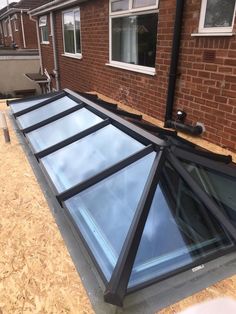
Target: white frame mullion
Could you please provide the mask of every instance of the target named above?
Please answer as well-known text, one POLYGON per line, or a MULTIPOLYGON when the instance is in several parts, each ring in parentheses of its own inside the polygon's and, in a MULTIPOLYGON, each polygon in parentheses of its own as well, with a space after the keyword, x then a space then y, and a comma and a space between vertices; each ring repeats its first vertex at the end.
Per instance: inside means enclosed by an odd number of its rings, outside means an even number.
POLYGON ((236 7, 236 2, 235 4, 233 16, 232 21, 232 25, 229 27, 204 27, 205 19, 206 15, 207 1, 209 0, 202 0, 201 5, 200 15, 199 24, 199 30, 198 28, 199 33, 227 33, 232 32, 234 26, 236 7))
MULTIPOLYGON (((82 57, 82 44, 80 47, 81 52, 79 53, 77 52, 76 47, 77 43, 76 38, 76 32, 75 17, 75 13, 78 12, 80 13, 80 8, 73 8, 75 9, 71 9, 63 11, 62 12, 62 25, 63 41, 64 53, 61 55, 74 58, 81 59, 82 57), (74 49, 75 47, 74 51, 75 51, 74 53, 70 53, 66 52, 65 47, 65 41, 64 24, 64 14, 69 12, 73 12, 74 26, 74 49)), ((80 21, 80 41, 81 39, 81 19, 80 21)))

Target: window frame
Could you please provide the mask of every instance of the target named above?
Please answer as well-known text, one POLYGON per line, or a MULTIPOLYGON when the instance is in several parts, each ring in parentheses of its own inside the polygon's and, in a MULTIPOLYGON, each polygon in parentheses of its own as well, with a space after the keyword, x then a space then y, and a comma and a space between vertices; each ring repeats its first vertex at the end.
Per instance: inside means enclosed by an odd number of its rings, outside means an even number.
POLYGON ((44 16, 40 16, 39 19, 39 24, 40 34, 41 40, 41 44, 47 44, 51 43, 49 41, 49 36, 48 21, 48 16, 46 15, 42 15, 44 16), (46 27, 48 31, 48 40, 44 40, 43 32, 43 28, 46 27), (40 19, 42 18, 45 17, 46 19, 45 23, 42 25, 40 25, 40 19))
POLYGON ((8 37, 7 21, 8 20, 4 20, 3 23, 3 33, 4 37, 8 37))
POLYGON ((62 25, 63 43, 63 54, 61 55, 68 57, 79 59, 82 59, 82 39, 81 24, 81 20, 80 7, 76 7, 76 8, 69 9, 62 11, 62 25), (74 22, 74 41, 75 53, 72 53, 66 52, 65 45, 65 41, 64 24, 64 14, 69 12, 73 12, 74 22), (75 13, 78 12, 79 12, 80 18, 80 27, 79 32, 80 30, 80 53, 76 52, 76 43, 77 45, 76 36, 75 19, 75 13))
POLYGON ((209 0, 202 0, 201 3, 200 15, 199 22, 198 32, 201 34, 210 34, 221 33, 219 34, 228 33, 232 33, 234 27, 236 10, 236 2, 235 4, 233 16, 232 21, 232 25, 229 27, 204 27, 205 17, 206 17, 207 1, 209 0))
POLYGON ((154 76, 156 73, 156 67, 151 67, 139 65, 136 65, 123 62, 117 61, 112 60, 112 19, 114 18, 130 16, 135 15, 144 15, 156 13, 156 14, 160 13, 158 8, 159 4, 159 0, 156 0, 156 4, 144 7, 138 8, 132 8, 133 0, 128 0, 129 2, 129 10, 120 11, 114 12, 112 12, 111 7, 113 1, 116 1, 114 0, 109 0, 109 61, 106 65, 118 68, 132 71, 140 73, 147 74, 154 76))

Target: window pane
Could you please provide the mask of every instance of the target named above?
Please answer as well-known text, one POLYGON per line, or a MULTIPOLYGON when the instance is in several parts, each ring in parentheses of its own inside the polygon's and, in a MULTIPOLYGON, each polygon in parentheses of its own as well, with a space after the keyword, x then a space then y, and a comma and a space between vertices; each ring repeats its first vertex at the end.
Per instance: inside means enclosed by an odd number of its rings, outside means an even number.
POLYGON ((233 243, 220 225, 205 206, 200 201, 195 194, 170 165, 167 164, 155 194, 154 198, 147 220, 138 250, 129 283, 129 287, 142 283, 146 281, 160 276, 197 261, 200 258, 227 248, 233 246, 233 243))
POLYGON ((12 108, 13 113, 16 113, 25 109, 27 109, 36 105, 50 98, 46 97, 44 98, 28 101, 26 100, 28 99, 23 100, 23 101, 11 104, 10 103, 11 110, 12 108))
POLYGON ((27 137, 31 143, 34 148, 36 152, 38 152, 47 148, 72 136, 98 123, 102 121, 102 119, 94 114, 88 110, 84 108, 68 115, 45 126, 35 130, 27 134, 27 137))
POLYGON ((74 12, 72 11, 70 12, 64 13, 64 38, 65 52, 70 53, 75 53, 75 49, 74 26, 74 12))
POLYGON ((111 11, 114 12, 128 10, 129 8, 129 0, 116 0, 118 1, 113 1, 111 4, 111 11))
POLYGON ((206 168, 196 164, 188 162, 181 162, 186 169, 191 175, 206 192, 214 199, 225 214, 229 217, 230 221, 236 225, 236 179, 231 177, 206 168))
POLYGON ((59 192, 61 192, 93 176, 108 167, 116 163, 143 148, 143 145, 110 124, 102 129, 51 154, 45 157, 41 160, 46 169, 59 192))
POLYGON ((204 25, 204 27, 231 27, 234 13, 235 1, 236 0, 208 0, 207 3, 205 20, 204 25))
POLYGON ((94 186, 65 202, 71 214, 102 270, 108 281, 116 263, 130 226, 139 201, 141 196, 152 165, 156 153, 152 153, 110 177, 100 182, 94 186))
POLYGON ((145 14, 147 15, 130 16, 126 17, 112 18, 112 60, 122 62, 138 65, 146 66, 151 67, 155 67, 156 48, 157 32, 157 14, 145 14))
POLYGON ((26 128, 30 126, 45 120, 57 114, 75 106, 79 104, 67 97, 62 97, 62 98, 52 102, 42 107, 20 116, 17 119, 22 127, 22 128, 26 128))
POLYGON ((76 53, 81 53, 81 44, 80 27, 80 11, 76 11, 75 14, 75 23, 76 39, 76 53))
POLYGON ((158 1, 154 0, 133 0, 133 8, 137 8, 151 6, 156 5, 156 2, 158 1))
POLYGON ((48 42, 49 40, 48 27, 47 26, 43 26, 42 28, 41 26, 42 38, 42 42, 48 42))
POLYGON ((47 16, 41 16, 39 19, 39 27, 44 26, 48 25, 47 24, 47 16))

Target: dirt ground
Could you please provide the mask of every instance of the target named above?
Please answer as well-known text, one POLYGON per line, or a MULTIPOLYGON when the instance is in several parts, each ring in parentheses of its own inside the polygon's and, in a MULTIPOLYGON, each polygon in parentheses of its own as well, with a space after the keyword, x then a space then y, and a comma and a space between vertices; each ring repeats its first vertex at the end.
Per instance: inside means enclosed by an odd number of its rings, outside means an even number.
MULTIPOLYGON (((0 245, 0 314, 23 313, 82 313, 86 314, 94 313, 91 304, 78 274, 69 255, 50 210, 42 193, 31 168, 8 120, 8 125, 10 129, 11 144, 4 144, 2 133, 0 133, 0 245)), ((226 295, 236 298, 236 276, 216 284, 159 312, 163 314, 173 314, 194 304, 204 300, 226 295)), ((216 152, 229 154, 229 152, 212 144, 208 144, 202 141, 202 145, 216 152)), ((6 111, 6 105, 0 102, 0 110, 6 111)), ((234 161, 236 157, 234 153, 234 161)))

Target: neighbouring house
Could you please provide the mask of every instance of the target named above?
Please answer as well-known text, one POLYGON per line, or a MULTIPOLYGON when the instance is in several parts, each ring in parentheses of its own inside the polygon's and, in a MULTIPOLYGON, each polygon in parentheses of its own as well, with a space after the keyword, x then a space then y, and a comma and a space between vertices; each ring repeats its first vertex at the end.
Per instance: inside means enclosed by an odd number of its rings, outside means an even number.
POLYGON ((52 85, 54 89, 68 88, 78 91, 95 91, 130 106, 165 122, 165 126, 173 127, 175 123, 177 108, 187 113, 186 125, 194 128, 197 122, 204 124, 206 130, 203 136, 210 141, 231 149, 236 150, 236 47, 235 0, 170 1, 166 0, 121 0, 96 0, 66 1, 56 0, 30 11, 30 15, 34 18, 38 18, 38 24, 40 36, 40 51, 42 66, 52 76, 52 85))
POLYGON ((45 0, 36 0, 38 1, 30 0, 22 0, 16 4, 15 2, 11 3, 0 11, 0 44, 7 47, 15 47, 25 49, 38 49, 37 38, 37 34, 36 21, 31 18, 28 13, 30 9, 33 9, 49 1, 45 0))

